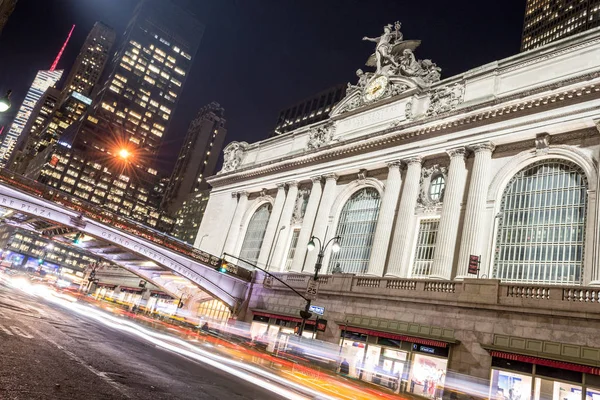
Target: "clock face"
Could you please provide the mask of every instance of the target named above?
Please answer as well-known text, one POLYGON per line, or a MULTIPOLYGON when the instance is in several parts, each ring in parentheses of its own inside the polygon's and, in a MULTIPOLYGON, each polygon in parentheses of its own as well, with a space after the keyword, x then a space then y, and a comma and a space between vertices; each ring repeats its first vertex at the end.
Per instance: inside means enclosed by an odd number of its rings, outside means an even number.
POLYGON ((371 101, 375 100, 379 98, 383 95, 388 84, 388 78, 385 76, 379 76, 374 79, 367 84, 364 91, 364 97, 365 101, 371 101))

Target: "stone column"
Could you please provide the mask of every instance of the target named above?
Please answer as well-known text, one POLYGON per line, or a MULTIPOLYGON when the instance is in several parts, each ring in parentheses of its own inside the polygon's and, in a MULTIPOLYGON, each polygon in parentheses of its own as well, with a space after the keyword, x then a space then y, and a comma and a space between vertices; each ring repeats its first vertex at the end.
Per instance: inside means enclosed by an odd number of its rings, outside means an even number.
POLYGON ((400 161, 395 161, 388 164, 389 170, 379 213, 368 267, 367 275, 383 276, 390 240, 394 222, 394 218, 398 201, 401 185, 400 161))
POLYGON ((281 215, 278 232, 276 232, 276 236, 273 253, 271 257, 270 265, 267 266, 269 270, 278 271, 280 270, 282 258, 287 242, 286 238, 292 234, 291 229, 291 221, 296 204, 298 195, 298 183, 294 181, 287 183, 288 187, 288 191, 281 215), (285 226, 285 229, 279 233, 281 226, 285 226))
MULTIPOLYGON (((320 239, 325 246, 325 242, 330 213, 332 204, 335 198, 338 175, 332 174, 327 174, 329 175, 324 175, 325 183, 321 200, 318 210, 313 229, 312 235, 320 239)), ((308 253, 304 265, 303 272, 312 273, 314 272, 314 266, 317 260, 318 246, 314 250, 308 253)), ((327 268, 324 264, 321 273, 325 273, 327 268)), ((334 233, 332 232, 330 236, 333 237, 334 233)))
POLYGON ((316 215, 318 210, 322 192, 321 183, 321 176, 316 177, 312 177, 312 187, 311 191, 305 212, 297 244, 295 253, 290 272, 301 272, 303 267, 306 254, 306 249, 312 233, 316 215))
POLYGON ((259 267, 266 268, 269 256, 272 252, 272 248, 274 244, 275 237, 279 229, 279 222, 283 208, 286 196, 285 191, 285 184, 277 184, 277 192, 269 219, 265 230, 265 234, 261 245, 261 249, 257 260, 257 264, 259 267))
POLYGON ((392 245, 389 260, 387 266, 386 276, 407 278, 409 269, 408 263, 411 250, 410 245, 410 229, 414 229, 413 224, 416 205, 419 193, 420 185, 422 161, 422 157, 413 157, 404 161, 407 165, 404 187, 402 191, 400 202, 393 234, 392 245))
POLYGON ((466 149, 463 147, 446 151, 451 158, 448 174, 448 180, 445 186, 441 215, 439 223, 436 246, 435 248, 431 274, 431 278, 438 279, 451 279, 454 257, 457 250, 456 244, 460 219, 461 203, 463 197, 466 177, 465 159, 466 155, 466 149))
MULTIPOLYGON (((241 224, 241 221, 246 210, 248 201, 248 192, 240 192, 236 210, 233 217, 227 237, 224 248, 223 252, 226 253, 231 254, 235 251, 239 236, 241 224)), ((236 195, 234 192, 232 195, 236 195)))
POLYGON ((483 225, 482 220, 485 209, 487 192, 489 184, 491 157, 495 146, 488 142, 470 146, 470 148, 475 154, 472 173, 470 180, 462 233, 459 257, 457 268, 456 279, 462 279, 468 276, 469 255, 481 255, 482 251, 481 244, 484 237, 482 230, 483 225))

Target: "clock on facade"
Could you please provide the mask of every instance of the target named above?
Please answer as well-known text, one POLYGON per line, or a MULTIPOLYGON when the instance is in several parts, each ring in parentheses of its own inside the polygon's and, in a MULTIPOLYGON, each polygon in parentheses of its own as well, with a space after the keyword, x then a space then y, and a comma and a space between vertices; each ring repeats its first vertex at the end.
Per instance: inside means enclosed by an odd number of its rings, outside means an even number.
POLYGON ((388 83, 388 78, 385 76, 378 76, 370 81, 365 87, 363 96, 365 101, 369 102, 377 99, 383 96, 386 90, 388 83))

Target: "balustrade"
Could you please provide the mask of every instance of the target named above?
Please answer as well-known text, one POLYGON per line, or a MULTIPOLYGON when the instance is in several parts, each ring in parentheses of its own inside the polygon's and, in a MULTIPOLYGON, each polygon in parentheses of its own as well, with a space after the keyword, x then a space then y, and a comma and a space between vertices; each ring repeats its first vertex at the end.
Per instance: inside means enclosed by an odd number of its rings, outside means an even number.
POLYGON ((386 281, 386 288, 390 289, 407 290, 416 290, 417 285, 417 281, 405 280, 395 279, 391 279, 386 281))
POLYGON ((543 299, 550 300, 550 287, 527 286, 509 285, 507 287, 507 297, 529 298, 534 299, 543 299))
POLYGON ((381 279, 379 278, 357 278, 356 281, 355 286, 360 287, 380 288, 381 279))
POLYGON ((427 291, 434 292, 455 293, 456 289, 456 283, 454 282, 434 281, 432 282, 427 282, 426 281, 424 290, 427 291))
POLYGON ((600 289, 580 288, 563 288, 563 292, 562 299, 564 301, 581 302, 596 303, 600 302, 600 289))

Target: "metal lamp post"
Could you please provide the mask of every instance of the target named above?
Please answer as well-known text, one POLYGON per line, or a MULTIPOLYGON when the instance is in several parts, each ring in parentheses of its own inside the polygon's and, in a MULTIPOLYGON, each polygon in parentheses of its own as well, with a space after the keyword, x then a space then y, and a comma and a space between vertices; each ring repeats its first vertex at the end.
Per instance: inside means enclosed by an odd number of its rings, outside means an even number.
MULTIPOLYGON (((336 236, 331 239, 324 245, 320 239, 314 236, 312 236, 310 241, 307 246, 308 251, 313 251, 318 243, 319 249, 315 266, 313 280, 316 281, 318 280, 318 274, 322 267, 322 263, 325 253, 325 251, 330 244, 332 245, 332 252, 336 253, 341 249, 339 242, 342 238, 340 236, 336 236)), ((297 335, 302 336, 307 320, 313 315, 310 312, 311 300, 309 299, 306 304, 305 310, 301 311, 300 314, 302 318, 302 322, 297 335)))
POLYGON ((274 249, 278 242, 281 232, 286 229, 286 225, 282 225, 278 231, 274 242, 273 243, 269 252, 269 254, 265 268, 266 270, 270 270, 270 264, 272 256, 274 252, 274 249))
POLYGON ((201 245, 203 240, 204 240, 205 237, 209 236, 208 234, 204 234, 201 238, 198 245, 198 247, 199 249, 201 245))

